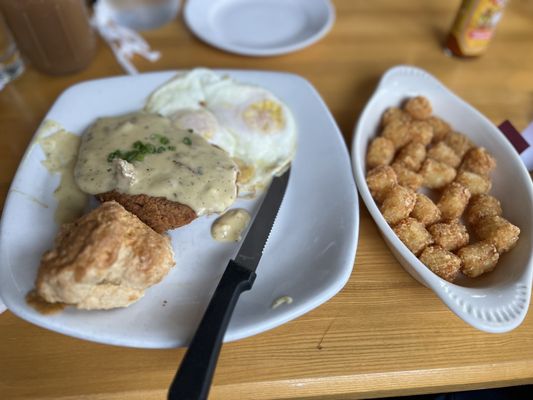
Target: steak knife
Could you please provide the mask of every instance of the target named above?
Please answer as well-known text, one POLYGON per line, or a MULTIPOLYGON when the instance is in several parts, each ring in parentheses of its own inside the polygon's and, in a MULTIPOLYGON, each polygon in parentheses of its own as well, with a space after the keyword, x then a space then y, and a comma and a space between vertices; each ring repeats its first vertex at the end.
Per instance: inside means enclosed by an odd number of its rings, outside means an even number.
POLYGON ((290 168, 284 174, 278 177, 274 177, 258 212, 234 260, 230 260, 214 293, 171 385, 168 394, 168 400, 203 400, 207 398, 216 366, 223 338, 235 306, 241 293, 252 288, 257 273, 255 273, 285 193, 290 174, 290 168))

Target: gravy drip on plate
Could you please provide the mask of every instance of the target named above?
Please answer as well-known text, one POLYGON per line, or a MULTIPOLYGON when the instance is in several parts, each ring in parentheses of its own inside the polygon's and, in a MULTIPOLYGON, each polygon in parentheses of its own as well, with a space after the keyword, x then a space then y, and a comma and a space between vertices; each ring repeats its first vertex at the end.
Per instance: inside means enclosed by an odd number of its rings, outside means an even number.
POLYGON ((100 118, 84 133, 75 172, 76 181, 82 190, 91 194, 98 194, 114 190, 131 195, 143 194, 155 197, 160 197, 189 206, 199 215, 225 211, 234 201, 237 194, 236 182, 238 167, 224 151, 209 144, 205 139, 188 131, 176 129, 169 119, 155 114, 138 112, 116 117, 100 118))
POLYGON ((211 228, 211 234, 214 239, 218 241, 228 242, 233 241, 240 241, 242 233, 246 228, 250 220, 250 215, 245 209, 233 209, 228 211, 214 221, 211 228))
POLYGON ((47 302, 41 297, 39 295, 36 290, 31 290, 26 296, 26 303, 34 309, 41 314, 45 315, 49 315, 58 313, 62 311, 67 306, 63 303, 51 303, 47 302))
POLYGON ((76 162, 80 141, 80 137, 64 130, 60 125, 50 120, 48 120, 43 123, 38 134, 38 141, 46 157, 42 162, 49 172, 61 174, 60 183, 54 192, 54 196, 58 202, 54 217, 55 221, 60 224, 74 221, 81 216, 88 202, 88 197, 77 185, 74 178, 74 169, 76 162))

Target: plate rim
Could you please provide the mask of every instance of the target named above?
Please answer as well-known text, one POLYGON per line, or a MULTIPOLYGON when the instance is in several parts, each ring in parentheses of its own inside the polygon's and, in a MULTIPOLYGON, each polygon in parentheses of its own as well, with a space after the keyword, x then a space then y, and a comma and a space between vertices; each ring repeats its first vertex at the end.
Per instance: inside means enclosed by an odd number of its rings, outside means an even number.
MULTIPOLYGON (((349 258, 349 262, 343 263, 342 272, 336 279, 334 284, 329 286, 317 296, 298 307, 293 307, 290 311, 274 318, 267 319, 260 324, 254 324, 249 327, 238 329, 234 334, 225 336, 224 342, 234 341, 270 330, 303 315, 329 300, 339 292, 347 283, 353 271, 359 236, 359 205, 356 186, 351 169, 350 155, 341 132, 331 112, 315 87, 306 79, 299 75, 288 72, 248 69, 211 69, 215 72, 223 74, 245 73, 287 76, 298 81, 311 91, 334 130, 345 157, 346 166, 349 170, 350 186, 346 191, 350 193, 353 206, 349 215, 351 221, 352 235, 345 240, 351 246, 345 245, 342 259, 349 258)), ((176 343, 126 339, 122 337, 114 339, 109 336, 103 337, 95 337, 90 333, 86 334, 67 325, 58 326, 47 324, 46 320, 31 313, 27 313, 14 302, 2 294, 0 281, 0 297, 12 313, 25 320, 35 325, 52 331, 81 339, 99 343, 125 347, 158 349, 178 347, 176 343)), ((3 218, 10 203, 16 199, 13 195, 13 186, 22 170, 21 166, 25 163, 37 139, 37 134, 43 122, 49 119, 49 115, 62 97, 70 91, 78 87, 97 82, 119 79, 135 79, 135 76, 120 75, 116 76, 93 79, 77 83, 66 88, 55 100, 48 110, 41 123, 33 135, 18 166, 7 193, 0 223, 0 242, 5 235, 5 218, 3 218)), ((166 75, 170 78, 177 73, 189 70, 187 69, 148 72, 139 75, 166 75)), ((0 266, 0 276, 5 276, 9 272, 10 279, 9 284, 13 283, 12 269, 0 266)), ((0 261, 7 257, 0 243, 0 261)))
MULTIPOLYGON (((336 19, 336 15, 335 8, 331 0, 321 0, 324 4, 327 10, 327 18, 325 24, 317 32, 303 40, 290 45, 278 46, 260 49, 244 46, 235 45, 224 41, 219 41, 211 35, 200 30, 196 25, 193 10, 198 0, 187 0, 183 9, 183 17, 186 25, 195 36, 205 43, 221 50, 244 56, 265 57, 283 55, 301 50, 317 42, 327 35, 332 28, 336 19)), ((221 2, 226 0, 217 0, 221 2)))

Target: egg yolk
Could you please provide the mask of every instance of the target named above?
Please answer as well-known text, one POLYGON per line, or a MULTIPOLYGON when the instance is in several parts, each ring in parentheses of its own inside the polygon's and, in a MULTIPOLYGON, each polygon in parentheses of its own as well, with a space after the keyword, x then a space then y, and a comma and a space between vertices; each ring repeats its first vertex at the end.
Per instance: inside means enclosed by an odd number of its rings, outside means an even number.
POLYGON ((247 107, 243 113, 243 118, 245 122, 251 129, 258 130, 263 133, 269 134, 283 129, 285 123, 282 106, 279 104, 270 100, 263 100, 258 102, 254 103, 247 107))
POLYGON ((241 184, 249 182, 252 178, 255 172, 255 167, 252 165, 247 164, 242 160, 237 158, 233 158, 234 161, 237 165, 239 169, 239 174, 237 180, 241 184))

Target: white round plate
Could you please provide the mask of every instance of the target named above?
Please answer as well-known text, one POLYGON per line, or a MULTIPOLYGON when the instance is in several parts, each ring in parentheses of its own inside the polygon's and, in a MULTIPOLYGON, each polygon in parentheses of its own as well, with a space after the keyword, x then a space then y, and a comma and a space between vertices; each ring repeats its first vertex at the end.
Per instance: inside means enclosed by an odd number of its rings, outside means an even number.
POLYGON ((223 50, 243 55, 254 56, 269 56, 285 54, 307 47, 322 38, 331 28, 335 19, 335 12, 330 0, 190 0, 185 3, 184 14, 185 22, 195 35, 205 42, 223 50))
MULTIPOLYGON (((255 71, 234 71, 220 71, 242 82, 259 85, 270 90, 292 109, 300 133, 296 155, 292 164, 290 182, 259 266, 254 287, 241 295, 225 336, 226 341, 236 340, 276 327, 309 311, 331 298, 345 285, 352 271, 358 236, 358 201, 347 149, 341 134, 331 114, 315 89, 305 79, 292 74, 255 71), (271 305, 281 296, 290 296, 294 301, 275 308, 271 305)), ((41 255, 52 246, 58 227, 54 222, 56 202, 53 194, 59 180, 58 175, 52 175, 41 165, 44 155, 34 138, 22 160, 7 197, 0 226, 0 295, 11 312, 34 324, 69 335, 97 342, 134 347, 165 348, 187 345, 229 260, 234 257, 241 244, 215 242, 210 235, 210 227, 216 215, 198 218, 189 225, 169 232, 176 257, 176 265, 162 282, 148 289, 141 300, 127 308, 104 311, 82 311, 69 307, 57 315, 42 315, 26 304, 25 295, 33 288, 41 255)), ((69 131, 79 134, 98 117, 116 115, 141 109, 150 93, 174 76, 176 72, 161 72, 96 80, 74 85, 61 95, 45 117, 56 121, 69 131)), ((233 207, 245 208, 255 215, 261 198, 239 199, 233 207)))
POLYGON ((384 74, 377 88, 360 117, 355 130, 352 145, 352 161, 356 182, 362 198, 391 250, 405 270, 421 283, 432 290, 456 315, 472 326, 483 331, 497 333, 510 331, 521 324, 527 312, 530 300, 533 274, 533 188, 529 174, 514 148, 497 128, 482 114, 452 92, 434 77, 422 69, 408 66, 398 66, 391 69, 384 74), (498 165, 492 176, 493 187, 490 193, 502 202, 503 216, 521 228, 520 238, 515 249, 500 256, 497 268, 492 272, 474 279, 463 277, 452 283, 445 281, 429 270, 399 239, 383 217, 372 197, 365 180, 365 157, 368 144, 378 131, 382 114, 388 107, 399 106, 406 98, 418 95, 426 96, 431 102, 435 114, 450 123, 455 130, 465 133, 476 145, 485 147, 496 158, 498 165))

